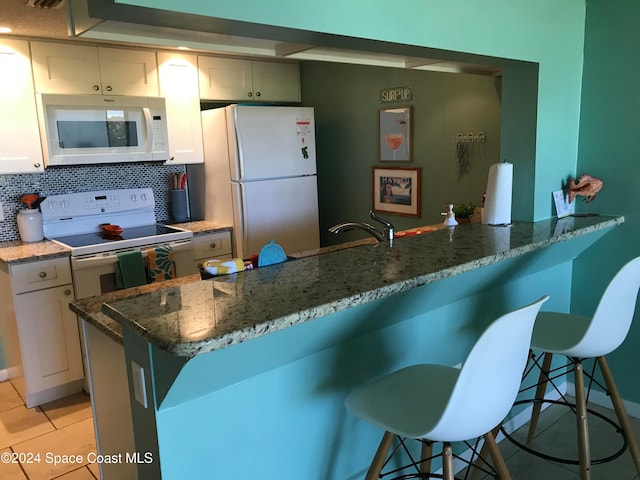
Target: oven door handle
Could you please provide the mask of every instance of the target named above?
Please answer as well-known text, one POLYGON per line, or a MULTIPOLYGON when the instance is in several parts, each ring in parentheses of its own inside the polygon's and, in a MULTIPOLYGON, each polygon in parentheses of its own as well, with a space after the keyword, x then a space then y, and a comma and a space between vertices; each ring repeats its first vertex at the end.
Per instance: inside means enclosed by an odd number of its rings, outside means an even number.
MULTIPOLYGON (((72 269, 82 269, 93 268, 99 266, 108 265, 117 263, 118 258, 116 253, 111 252, 104 254, 92 255, 84 257, 71 257, 71 261, 72 269)), ((192 251, 193 249, 191 240, 187 240, 170 244, 173 253, 192 251)), ((140 249, 143 259, 147 256, 146 249, 155 247, 149 247, 140 249)), ((158 246, 163 246, 163 244, 159 244, 158 246)))

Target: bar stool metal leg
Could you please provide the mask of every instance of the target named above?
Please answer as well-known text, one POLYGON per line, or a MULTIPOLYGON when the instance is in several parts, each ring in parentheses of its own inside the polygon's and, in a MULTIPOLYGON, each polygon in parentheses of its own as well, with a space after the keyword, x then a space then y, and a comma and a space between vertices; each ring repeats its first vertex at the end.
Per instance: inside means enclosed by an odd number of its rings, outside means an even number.
POLYGON ((535 401, 533 404, 533 409, 530 421, 526 444, 529 444, 533 440, 542 405, 542 400, 545 396, 549 373, 553 356, 553 354, 548 352, 544 354, 543 364, 541 368, 535 395, 535 401))
POLYGON ((591 464, 588 423, 584 382, 583 366, 581 360, 575 359, 574 369, 575 379, 576 401, 576 421, 578 437, 579 459, 580 476, 581 480, 591 480, 591 464))
POLYGON ((455 480, 454 476, 453 461, 453 455, 452 451, 451 444, 446 441, 443 445, 442 453, 443 475, 443 480, 455 480))
POLYGON ((391 446, 394 436, 391 432, 385 431, 379 446, 366 475, 365 480, 378 480, 383 467, 389 450, 391 446))
POLYGON ((604 356, 599 356, 597 360, 606 385, 612 400, 613 406, 620 425, 626 437, 628 447, 633 459, 638 474, 640 474, 640 449, 637 441, 631 427, 627 413, 607 362, 604 356))

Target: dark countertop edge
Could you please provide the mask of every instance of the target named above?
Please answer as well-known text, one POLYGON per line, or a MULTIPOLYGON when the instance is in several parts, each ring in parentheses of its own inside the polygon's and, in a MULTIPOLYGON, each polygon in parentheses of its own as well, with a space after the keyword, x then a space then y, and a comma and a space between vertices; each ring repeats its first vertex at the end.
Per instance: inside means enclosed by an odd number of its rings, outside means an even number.
POLYGON ((165 288, 171 288, 182 284, 195 282, 200 280, 200 273, 161 282, 147 284, 127 289, 119 290, 102 295, 84 298, 75 301, 69 304, 70 310, 92 325, 106 334, 118 343, 123 344, 122 333, 122 325, 117 321, 111 318, 102 311, 102 306, 105 301, 128 298, 133 298, 158 290, 165 288))
POLYGON ((480 257, 474 260, 392 284, 373 290, 359 293, 327 304, 316 305, 308 309, 267 321, 213 338, 191 342, 165 342, 138 324, 129 320, 105 303, 102 304, 102 312, 109 317, 121 323, 126 323, 155 346, 173 355, 190 358, 199 354, 217 350, 298 324, 337 312, 394 294, 402 292, 424 285, 490 265, 506 259, 512 258, 541 249, 547 246, 601 230, 621 225, 625 221, 623 215, 607 219, 600 223, 550 237, 544 240, 532 243, 496 254, 480 257), (321 316, 313 311, 323 311, 321 316))

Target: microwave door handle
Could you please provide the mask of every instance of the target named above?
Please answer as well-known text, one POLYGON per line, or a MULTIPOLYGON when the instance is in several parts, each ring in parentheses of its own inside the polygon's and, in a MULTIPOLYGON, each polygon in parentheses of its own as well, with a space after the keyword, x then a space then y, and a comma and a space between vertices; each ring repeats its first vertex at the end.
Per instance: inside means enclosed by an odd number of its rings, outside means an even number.
POLYGON ((147 150, 150 150, 153 143, 153 136, 152 119, 150 109, 151 108, 146 107, 142 108, 142 109, 145 120, 147 133, 147 150))

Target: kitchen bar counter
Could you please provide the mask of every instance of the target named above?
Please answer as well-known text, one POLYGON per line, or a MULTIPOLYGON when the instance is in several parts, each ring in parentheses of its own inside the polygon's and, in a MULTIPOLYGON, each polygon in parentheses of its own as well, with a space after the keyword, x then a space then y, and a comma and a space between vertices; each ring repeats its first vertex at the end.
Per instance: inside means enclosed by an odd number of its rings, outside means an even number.
MULTIPOLYGON (((625 221, 623 217, 595 216, 552 219, 534 223, 519 221, 508 227, 496 227, 472 223, 419 235, 397 238, 391 248, 383 244, 366 244, 343 249, 205 281, 195 279, 149 291, 143 286, 135 297, 120 299, 99 297, 96 301, 106 300, 101 310, 109 317, 131 328, 151 344, 175 356, 190 357, 217 350, 378 299, 527 254, 563 242, 619 225, 625 221)), ((72 304, 72 309, 92 324, 104 329, 100 316, 91 313, 83 303, 72 304)))

